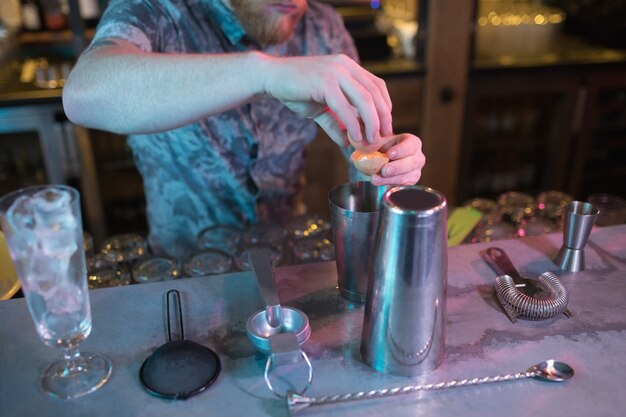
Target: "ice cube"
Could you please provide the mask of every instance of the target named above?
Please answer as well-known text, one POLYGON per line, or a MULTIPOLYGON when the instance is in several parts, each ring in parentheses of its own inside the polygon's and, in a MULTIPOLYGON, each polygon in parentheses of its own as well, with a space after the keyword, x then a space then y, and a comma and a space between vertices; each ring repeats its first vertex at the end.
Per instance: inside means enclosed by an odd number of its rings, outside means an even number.
POLYGON ((75 313, 82 310, 85 303, 85 295, 79 286, 69 284, 64 285, 60 285, 54 288, 54 289, 44 296, 49 312, 56 314, 64 314, 75 313))
POLYGON ((18 231, 29 228, 30 229, 34 228, 34 220, 32 208, 29 197, 22 195, 15 200, 7 211, 7 218, 10 226, 18 231))
POLYGON ((34 231, 35 223, 29 197, 25 196, 20 196, 15 200, 7 211, 7 220, 9 229, 5 231, 12 257, 17 260, 26 258, 32 255, 32 253, 37 244, 37 240, 34 231))
POLYGON ((54 288, 55 284, 59 282, 63 282, 68 270, 69 261, 65 259, 52 258, 45 255, 40 251, 36 251, 30 259, 28 270, 27 279, 30 289, 38 292, 45 296, 50 291, 54 288))
POLYGON ((51 211, 70 206, 71 200, 71 194, 67 191, 59 188, 49 187, 38 192, 33 195, 33 203, 39 205, 41 210, 47 211, 51 211))
POLYGON ((77 222, 72 213, 71 200, 71 195, 68 191, 52 188, 48 188, 33 195, 31 203, 36 227, 41 228, 46 228, 55 230, 66 229, 71 230, 75 229, 77 222))
POLYGON ((74 231, 61 230, 55 231, 48 229, 36 229, 40 248, 44 255, 51 257, 55 257, 59 259, 68 259, 75 253, 78 248, 78 237, 74 231))
POLYGON ((64 190, 49 188, 34 195, 32 201, 32 205, 35 221, 35 232, 39 242, 39 246, 45 255, 60 258, 68 258, 78 249, 78 245, 80 238, 77 233, 77 221, 72 212, 70 193, 64 190))

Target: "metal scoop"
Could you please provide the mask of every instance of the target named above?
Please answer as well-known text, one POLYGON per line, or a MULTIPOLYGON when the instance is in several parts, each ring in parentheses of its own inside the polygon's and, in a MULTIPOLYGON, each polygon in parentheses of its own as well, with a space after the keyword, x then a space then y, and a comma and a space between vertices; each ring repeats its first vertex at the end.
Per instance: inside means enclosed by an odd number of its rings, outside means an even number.
POLYGON ((309 397, 290 392, 287 398, 287 403, 291 416, 310 406, 329 404, 342 402, 387 397, 423 391, 439 390, 467 386, 511 381, 529 378, 534 378, 548 381, 561 382, 569 379, 574 376, 574 370, 568 364, 550 359, 534 365, 524 372, 487 377, 467 379, 420 385, 412 385, 387 389, 374 390, 320 397, 309 397))
POLYGON ((544 272, 535 280, 522 277, 513 265, 504 250, 494 247, 486 249, 482 257, 494 270, 499 275, 496 279, 496 294, 511 322, 516 323, 518 318, 528 320, 539 320, 548 319, 563 314, 571 318, 571 314, 567 309, 569 298, 568 292, 556 275, 550 272, 544 272))
POLYGON ((251 266, 256 275, 261 295, 265 304, 265 308, 253 314, 246 323, 246 329, 248 338, 259 351, 268 355, 264 373, 264 379, 268 388, 278 397, 283 397, 287 394, 282 392, 273 385, 270 379, 272 368, 305 364, 308 370, 306 384, 298 393, 302 395, 311 384, 313 375, 312 365, 307 355, 300 347, 311 336, 311 330, 308 318, 303 312, 295 308, 281 306, 276 286, 273 268, 271 264, 271 251, 266 248, 256 248, 250 250, 248 254, 251 266))
POLYGON ((284 321, 283 313, 276 286, 269 250, 263 249, 256 249, 249 251, 249 257, 252 268, 256 274, 261 295, 265 304, 265 317, 270 327, 275 328, 280 327, 284 321))
POLYGON ((281 333, 292 332, 296 334, 297 339, 300 344, 304 343, 310 337, 311 331, 308 318, 301 310, 291 307, 281 306, 276 286, 273 268, 271 264, 271 252, 265 248, 249 250, 249 257, 252 268, 256 275, 261 296, 266 308, 257 312, 248 319, 246 327, 248 337, 256 348, 266 354, 270 352, 270 336, 281 333))

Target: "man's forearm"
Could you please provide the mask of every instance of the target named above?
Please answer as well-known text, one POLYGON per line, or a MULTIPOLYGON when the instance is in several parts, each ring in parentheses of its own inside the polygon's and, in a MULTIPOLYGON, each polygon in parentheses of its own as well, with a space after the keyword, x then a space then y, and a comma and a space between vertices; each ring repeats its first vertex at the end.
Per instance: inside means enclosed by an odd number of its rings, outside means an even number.
POLYGON ((346 55, 303 56, 299 57, 275 57, 258 52, 219 54, 173 54, 145 53, 129 42, 107 39, 84 54, 79 60, 64 88, 63 99, 65 110, 70 120, 83 126, 125 134, 148 133, 173 129, 212 115, 228 110, 266 94, 282 102, 291 110, 304 117, 315 120, 335 142, 343 146, 347 144, 346 130, 355 142, 360 142, 364 137, 373 144, 383 136, 392 134, 391 100, 383 80, 367 71, 346 55))
POLYGON ((115 46, 98 48, 88 53, 79 60, 64 89, 63 100, 66 113, 73 122, 87 127, 125 134, 144 133, 168 130, 182 126, 209 115, 219 113, 249 101, 263 92, 262 79, 255 70, 262 55, 256 53, 207 55, 173 54, 149 54, 115 46))

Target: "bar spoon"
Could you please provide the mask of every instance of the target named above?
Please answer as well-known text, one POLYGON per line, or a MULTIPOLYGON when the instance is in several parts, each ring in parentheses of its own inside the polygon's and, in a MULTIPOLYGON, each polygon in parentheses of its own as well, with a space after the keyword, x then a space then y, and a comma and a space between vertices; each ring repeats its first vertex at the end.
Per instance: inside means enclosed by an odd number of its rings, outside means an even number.
POLYGON ((477 378, 419 385, 411 385, 387 389, 382 389, 318 397, 309 397, 290 391, 287 396, 287 403, 290 415, 294 415, 298 412, 310 406, 322 405, 343 402, 388 397, 422 391, 428 391, 467 386, 510 381, 531 378, 549 381, 560 382, 567 380, 574 376, 574 369, 567 364, 550 359, 531 366, 528 370, 518 373, 477 378))

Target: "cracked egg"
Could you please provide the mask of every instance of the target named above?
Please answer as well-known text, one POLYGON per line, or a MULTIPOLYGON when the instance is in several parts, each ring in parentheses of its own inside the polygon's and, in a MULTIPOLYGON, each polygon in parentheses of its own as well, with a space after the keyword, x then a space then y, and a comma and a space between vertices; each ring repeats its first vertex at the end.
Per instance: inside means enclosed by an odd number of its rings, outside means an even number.
POLYGON ((372 143, 365 142, 365 138, 362 142, 354 142, 348 133, 348 139, 350 143, 355 149, 351 156, 352 164, 362 173, 369 176, 379 173, 384 165, 390 161, 387 155, 379 150, 385 141, 383 140, 372 143))

